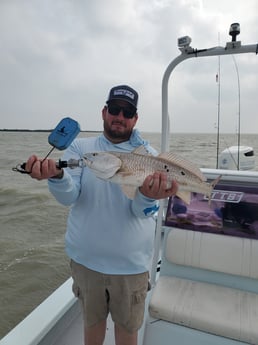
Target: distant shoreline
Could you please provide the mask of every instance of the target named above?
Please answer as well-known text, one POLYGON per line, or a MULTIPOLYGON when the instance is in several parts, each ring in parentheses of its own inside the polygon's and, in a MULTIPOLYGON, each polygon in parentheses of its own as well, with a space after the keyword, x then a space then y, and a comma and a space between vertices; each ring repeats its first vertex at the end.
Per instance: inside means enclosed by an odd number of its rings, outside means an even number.
MULTIPOLYGON (((54 130, 52 129, 42 129, 44 130, 38 129, 34 129, 36 130, 30 129, 0 129, 0 132, 51 132, 54 130)), ((101 131, 82 130, 79 132, 82 132, 97 133, 101 131)))

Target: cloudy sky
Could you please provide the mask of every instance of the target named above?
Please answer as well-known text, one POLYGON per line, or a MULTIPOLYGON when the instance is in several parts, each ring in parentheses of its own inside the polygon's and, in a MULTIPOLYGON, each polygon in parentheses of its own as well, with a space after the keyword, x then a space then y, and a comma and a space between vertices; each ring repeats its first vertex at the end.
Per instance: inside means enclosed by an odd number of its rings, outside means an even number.
MULTIPOLYGON (((101 111, 110 88, 114 85, 125 83, 137 89, 140 95, 138 128, 143 131, 159 132, 161 128, 161 85, 163 74, 170 61, 180 54, 177 45, 177 38, 188 34, 192 39, 191 47, 199 49, 225 45, 232 38, 228 35, 230 23, 239 22, 241 26, 241 32, 238 38, 244 44, 253 44, 258 42, 258 0, 79 0, 0 0, 0 128, 16 128, 45 129, 55 127, 62 117, 70 116, 79 122, 83 130, 102 130, 101 111)), ((217 57, 186 60, 177 67, 170 78, 169 87, 169 112, 171 116, 171 132, 216 132, 218 105, 218 84, 215 80, 219 65, 217 57)), ((222 132, 235 133, 238 126, 239 104, 240 102, 241 128, 246 133, 256 133, 258 128, 258 55, 253 54, 237 55, 234 60, 232 56, 221 57, 220 62, 221 97, 220 102, 220 127, 222 132)))

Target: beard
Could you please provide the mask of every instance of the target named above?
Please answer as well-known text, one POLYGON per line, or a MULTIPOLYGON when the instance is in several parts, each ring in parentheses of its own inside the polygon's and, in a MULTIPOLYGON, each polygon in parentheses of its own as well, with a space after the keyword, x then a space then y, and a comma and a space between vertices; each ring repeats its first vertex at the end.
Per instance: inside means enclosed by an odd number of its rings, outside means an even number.
POLYGON ((125 141, 126 141, 130 138, 132 131, 131 127, 129 130, 122 122, 114 121, 111 125, 111 127, 105 120, 104 122, 104 131, 108 137, 108 138, 113 139, 116 141, 118 140, 122 142, 125 141), (120 128, 113 128, 112 127, 113 124, 115 126, 116 123, 119 127, 120 128))

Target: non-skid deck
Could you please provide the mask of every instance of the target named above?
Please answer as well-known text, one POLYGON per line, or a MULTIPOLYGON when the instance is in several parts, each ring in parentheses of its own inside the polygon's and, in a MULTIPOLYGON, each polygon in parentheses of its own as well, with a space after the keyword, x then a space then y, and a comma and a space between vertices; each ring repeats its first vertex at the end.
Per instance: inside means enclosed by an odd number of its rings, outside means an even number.
MULTIPOLYGON (((80 310, 80 306, 78 304, 76 308, 79 311, 71 322, 69 326, 64 329, 63 330, 58 337, 53 345, 69 345, 73 344, 80 345, 84 345, 83 336, 83 319, 82 314, 80 310)), ((114 345, 114 340, 113 323, 110 317, 108 319, 106 335, 104 345, 114 345)), ((46 343, 44 343, 39 344, 42 345, 46 343)))

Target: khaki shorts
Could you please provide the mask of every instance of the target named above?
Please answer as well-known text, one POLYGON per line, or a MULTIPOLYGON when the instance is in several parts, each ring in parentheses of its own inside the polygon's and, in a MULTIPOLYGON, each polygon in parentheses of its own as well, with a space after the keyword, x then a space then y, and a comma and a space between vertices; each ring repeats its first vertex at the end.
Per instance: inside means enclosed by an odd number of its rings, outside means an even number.
POLYGON ((145 299, 149 286, 148 282, 149 276, 148 272, 132 275, 107 275, 89 269, 71 260, 71 266, 73 281, 73 293, 81 300, 83 307, 84 320, 87 328, 106 319, 110 311, 113 322, 118 324, 125 328, 128 332, 132 333, 138 330, 141 326, 143 321, 145 305, 145 299))

